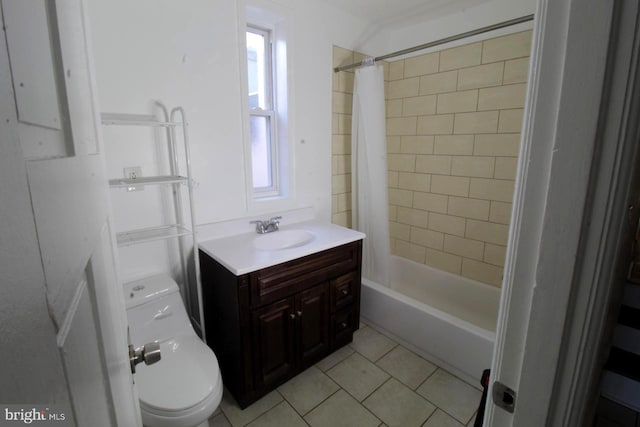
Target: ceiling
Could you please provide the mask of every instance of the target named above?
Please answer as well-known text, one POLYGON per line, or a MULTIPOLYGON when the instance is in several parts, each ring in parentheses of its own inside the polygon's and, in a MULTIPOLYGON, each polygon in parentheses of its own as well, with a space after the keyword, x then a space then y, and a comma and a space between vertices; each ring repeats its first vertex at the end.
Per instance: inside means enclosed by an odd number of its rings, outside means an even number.
POLYGON ((320 0, 326 3, 363 19, 378 27, 390 27, 406 25, 416 22, 423 22, 468 9, 491 0, 320 0))

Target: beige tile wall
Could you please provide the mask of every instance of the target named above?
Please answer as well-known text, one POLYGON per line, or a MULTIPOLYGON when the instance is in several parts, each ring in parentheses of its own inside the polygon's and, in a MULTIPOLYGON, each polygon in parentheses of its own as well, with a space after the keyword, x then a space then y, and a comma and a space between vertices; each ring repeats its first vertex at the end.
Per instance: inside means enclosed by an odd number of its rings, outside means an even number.
MULTIPOLYGON (((394 254, 493 285, 500 286, 503 269, 526 89, 531 30, 394 62, 387 64, 387 121, 389 202, 391 249, 394 254)), ((333 222, 350 227, 350 152, 351 96, 353 89, 353 72, 334 73, 333 91, 333 222)), ((357 53, 335 47, 334 52, 334 65, 342 65, 361 59, 357 53)))
MULTIPOLYGON (((351 226, 351 114, 354 77, 354 71, 343 71, 338 73, 333 73, 332 144, 332 222, 350 228, 351 226)), ((349 50, 333 46, 333 61, 334 67, 345 65, 361 60, 364 56, 349 50)))

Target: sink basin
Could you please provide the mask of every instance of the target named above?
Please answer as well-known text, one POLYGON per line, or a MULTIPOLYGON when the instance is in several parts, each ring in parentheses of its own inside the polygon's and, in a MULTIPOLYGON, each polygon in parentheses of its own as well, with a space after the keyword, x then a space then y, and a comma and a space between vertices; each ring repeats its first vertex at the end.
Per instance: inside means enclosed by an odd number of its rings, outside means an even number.
POLYGON ((281 230, 258 236, 254 239, 253 244, 256 249, 268 251, 273 250, 280 250, 302 246, 313 240, 314 235, 308 231, 297 229, 292 230, 281 230))

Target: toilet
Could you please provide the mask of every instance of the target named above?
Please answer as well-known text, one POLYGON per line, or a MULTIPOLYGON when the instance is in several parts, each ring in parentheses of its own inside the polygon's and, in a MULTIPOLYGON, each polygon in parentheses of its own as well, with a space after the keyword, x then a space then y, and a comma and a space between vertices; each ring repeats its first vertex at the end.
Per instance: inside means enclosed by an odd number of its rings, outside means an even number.
POLYGON ((137 347, 154 341, 160 343, 161 361, 152 365, 138 364, 134 378, 138 394, 143 423, 147 427, 183 427, 208 426, 208 420, 220 403, 223 391, 222 381, 216 356, 213 352, 196 334, 188 318, 177 285, 174 280, 164 273, 125 284, 124 288, 130 340, 137 347))

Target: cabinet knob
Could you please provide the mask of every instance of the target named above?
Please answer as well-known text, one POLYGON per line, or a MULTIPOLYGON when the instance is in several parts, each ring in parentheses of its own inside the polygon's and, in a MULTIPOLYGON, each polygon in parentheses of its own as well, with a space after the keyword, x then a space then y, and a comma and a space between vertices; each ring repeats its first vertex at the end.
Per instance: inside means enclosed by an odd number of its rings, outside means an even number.
POLYGON ((347 289, 343 289, 342 291, 342 295, 346 295, 345 296, 349 294, 347 293, 349 293, 347 289))
POLYGON ((343 329, 347 327, 347 323, 346 322, 342 322, 341 324, 341 328, 343 328, 343 329))
POLYGON ((296 313, 298 317, 301 317, 303 313, 301 312, 303 311, 297 311, 296 313))
POLYGON ((294 320, 296 318, 296 314, 295 313, 291 313, 289 316, 290 316, 290 319, 294 320))

